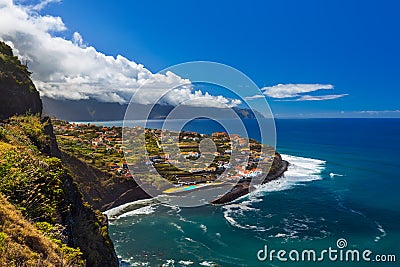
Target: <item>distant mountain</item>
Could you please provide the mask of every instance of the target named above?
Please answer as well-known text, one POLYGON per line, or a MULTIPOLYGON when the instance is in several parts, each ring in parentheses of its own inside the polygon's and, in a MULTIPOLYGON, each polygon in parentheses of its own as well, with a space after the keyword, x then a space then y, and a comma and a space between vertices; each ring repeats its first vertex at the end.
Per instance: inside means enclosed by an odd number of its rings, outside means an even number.
MULTIPOLYGON (((123 120, 128 106, 127 104, 109 103, 99 102, 95 100, 81 100, 77 101, 71 100, 58 100, 42 97, 44 110, 43 113, 50 116, 54 116, 60 119, 70 121, 98 121, 123 120)), ((167 117, 174 107, 169 105, 152 105, 134 104, 129 107, 129 119, 162 119, 167 117)), ((207 107, 180 106, 179 110, 175 112, 174 118, 181 119, 192 118, 200 115, 205 117, 224 118, 232 118, 232 110, 228 109, 207 107)), ((233 110, 240 118, 248 119, 255 118, 255 112, 259 117, 264 118, 261 114, 256 111, 254 112, 248 109, 234 107, 233 110)))

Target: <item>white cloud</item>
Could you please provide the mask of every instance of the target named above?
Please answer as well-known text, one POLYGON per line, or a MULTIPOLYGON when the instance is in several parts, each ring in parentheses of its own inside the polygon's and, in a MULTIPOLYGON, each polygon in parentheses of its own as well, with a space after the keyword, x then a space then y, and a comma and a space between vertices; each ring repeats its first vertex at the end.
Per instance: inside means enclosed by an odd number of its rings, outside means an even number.
POLYGON ((40 10, 48 4, 58 0, 45 0, 36 5, 24 6, 14 4, 12 0, 0 0, 0 39, 5 41, 13 47, 16 54, 23 60, 28 60, 29 69, 33 72, 32 78, 41 95, 56 99, 68 99, 77 100, 90 98, 105 102, 111 102, 126 103, 139 88, 145 84, 144 89, 136 94, 134 100, 139 103, 151 104, 165 93, 167 89, 179 86, 179 90, 174 90, 162 99, 169 104, 176 104, 193 98, 193 105, 218 106, 237 106, 241 101, 226 98, 222 96, 212 96, 207 93, 193 90, 189 80, 180 77, 170 72, 165 74, 153 74, 142 65, 134 62, 120 55, 116 57, 108 56, 98 51, 94 47, 86 45, 82 37, 78 32, 74 33, 70 40, 55 36, 55 34, 64 32, 67 28, 60 17, 38 14, 36 10, 40 10))
POLYGON ((262 94, 245 97, 246 100, 254 100, 262 98, 268 96, 268 97, 278 99, 277 101, 319 101, 335 99, 343 97, 349 94, 321 95, 318 96, 306 95, 303 94, 321 90, 331 90, 335 87, 330 84, 279 84, 274 86, 266 87, 261 88, 262 94))
POLYGON ((319 96, 303 95, 300 97, 295 99, 277 100, 278 101, 316 101, 331 100, 340 98, 349 95, 347 94, 338 94, 336 95, 323 95, 319 96))
POLYGON ((365 114, 376 115, 382 114, 395 113, 400 113, 400 110, 364 110, 362 111, 358 111, 357 113, 365 114))
POLYGON ((193 106, 209 106, 221 108, 229 108, 234 107, 241 104, 241 100, 235 99, 228 99, 222 96, 213 96, 206 92, 204 93, 200 90, 195 91, 194 94, 187 88, 182 89, 175 89, 173 93, 166 96, 167 103, 174 103, 175 105, 182 104, 188 105, 189 104, 193 106), (180 95, 181 97, 177 99, 175 95, 180 95))
POLYGON ((263 98, 265 98, 265 95, 259 94, 260 95, 256 95, 244 97, 245 100, 253 100, 263 98))
POLYGON ((58 3, 62 1, 60 0, 41 0, 43 1, 39 1, 39 3, 36 3, 38 4, 32 6, 32 9, 37 11, 41 10, 49 4, 52 3, 58 3))
POLYGON ((330 84, 279 84, 274 86, 268 87, 264 87, 260 90, 262 90, 264 95, 274 98, 286 98, 297 97, 301 95, 299 94, 306 93, 307 93, 323 89, 329 90, 334 88, 334 86, 330 84))
POLYGON ((85 46, 83 42, 83 38, 82 37, 78 32, 74 32, 72 40, 74 44, 82 48, 86 47, 85 46))

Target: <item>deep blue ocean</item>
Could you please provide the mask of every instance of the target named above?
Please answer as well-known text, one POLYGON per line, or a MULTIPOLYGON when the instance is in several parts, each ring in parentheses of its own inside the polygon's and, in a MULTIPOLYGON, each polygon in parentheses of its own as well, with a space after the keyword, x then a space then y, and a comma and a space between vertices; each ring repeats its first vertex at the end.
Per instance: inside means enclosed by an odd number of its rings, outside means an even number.
MULTIPOLYGON (((276 119, 277 139, 277 149, 291 164, 284 177, 261 187, 254 193, 223 206, 205 206, 194 208, 169 207, 152 201, 141 201, 131 204, 128 212, 121 214, 116 210, 109 212, 110 217, 117 214, 110 222, 110 231, 117 253, 125 266, 323 266, 400 266, 400 174, 400 119, 276 119), (256 253, 267 245, 269 250, 301 251, 309 249, 319 252, 330 247, 337 250, 337 240, 341 238, 345 239, 348 245, 341 250, 371 250, 370 262, 363 261, 357 262, 333 261, 326 258, 319 262, 296 262, 290 259, 284 263, 275 257, 260 262, 256 253), (396 263, 374 261, 376 255, 396 255, 396 263)), ((190 125, 191 130, 208 133, 218 130, 218 126, 211 126, 205 119, 190 125)), ((246 123, 250 133, 255 121, 250 120, 246 123)), ((109 122, 118 126, 118 122, 109 122)))

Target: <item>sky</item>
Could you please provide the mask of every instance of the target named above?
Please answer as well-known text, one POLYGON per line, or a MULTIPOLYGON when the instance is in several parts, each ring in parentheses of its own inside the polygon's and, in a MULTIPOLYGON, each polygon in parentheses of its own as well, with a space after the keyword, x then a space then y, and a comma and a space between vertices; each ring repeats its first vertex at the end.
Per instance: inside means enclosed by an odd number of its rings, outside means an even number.
POLYGON ((240 106, 247 101, 260 105, 267 101, 276 117, 400 117, 400 88, 398 80, 400 76, 400 15, 400 1, 355 1, 349 0, 303 1, 289 0, 275 1, 138 1, 122 0, 117 2, 64 0, 24 1, 0 0, 0 38, 14 47, 18 56, 26 60, 33 73, 32 77, 41 94, 53 98, 78 100, 92 98, 101 101, 125 103, 140 85, 146 84, 146 96, 139 101, 150 102, 160 95, 163 87, 182 86, 179 90, 167 100, 174 105, 179 105, 177 96, 186 99, 199 98, 197 105, 229 107, 240 106), (218 62, 234 67, 248 76, 261 89, 260 93, 239 100, 217 91, 207 93, 205 88, 200 90, 190 84, 190 79, 171 73, 159 74, 155 73, 176 64, 197 60, 218 62))

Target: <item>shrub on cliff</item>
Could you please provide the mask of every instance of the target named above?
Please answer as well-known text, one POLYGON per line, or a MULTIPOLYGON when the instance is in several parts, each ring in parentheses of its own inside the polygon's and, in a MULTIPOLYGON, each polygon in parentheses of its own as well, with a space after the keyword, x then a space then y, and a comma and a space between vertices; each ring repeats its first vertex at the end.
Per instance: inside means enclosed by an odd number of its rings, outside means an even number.
MULTIPOLYGON (((85 258, 87 266, 118 266, 118 261, 114 251, 112 243, 108 235, 107 221, 104 215, 93 210, 91 206, 84 202, 82 195, 73 180, 71 172, 64 167, 60 159, 53 156, 51 142, 56 141, 51 138, 51 125, 48 120, 42 120, 37 116, 15 116, 10 118, 0 128, 2 134, 0 138, 0 197, 4 196, 27 219, 31 222, 56 246, 62 260, 80 266, 85 258)), ((8 228, 2 222, 0 213, 0 232, 4 231, 10 237, 9 233, 2 229, 8 228)), ((21 239, 17 240, 15 246, 20 245, 25 233, 21 234, 21 239)))
POLYGON ((16 114, 24 114, 28 113, 37 114, 41 114, 42 110, 42 102, 39 94, 30 78, 30 73, 26 65, 23 65, 17 57, 13 55, 11 48, 5 43, 0 41, 0 92, 1 96, 0 101, 0 119, 6 119, 16 114))

